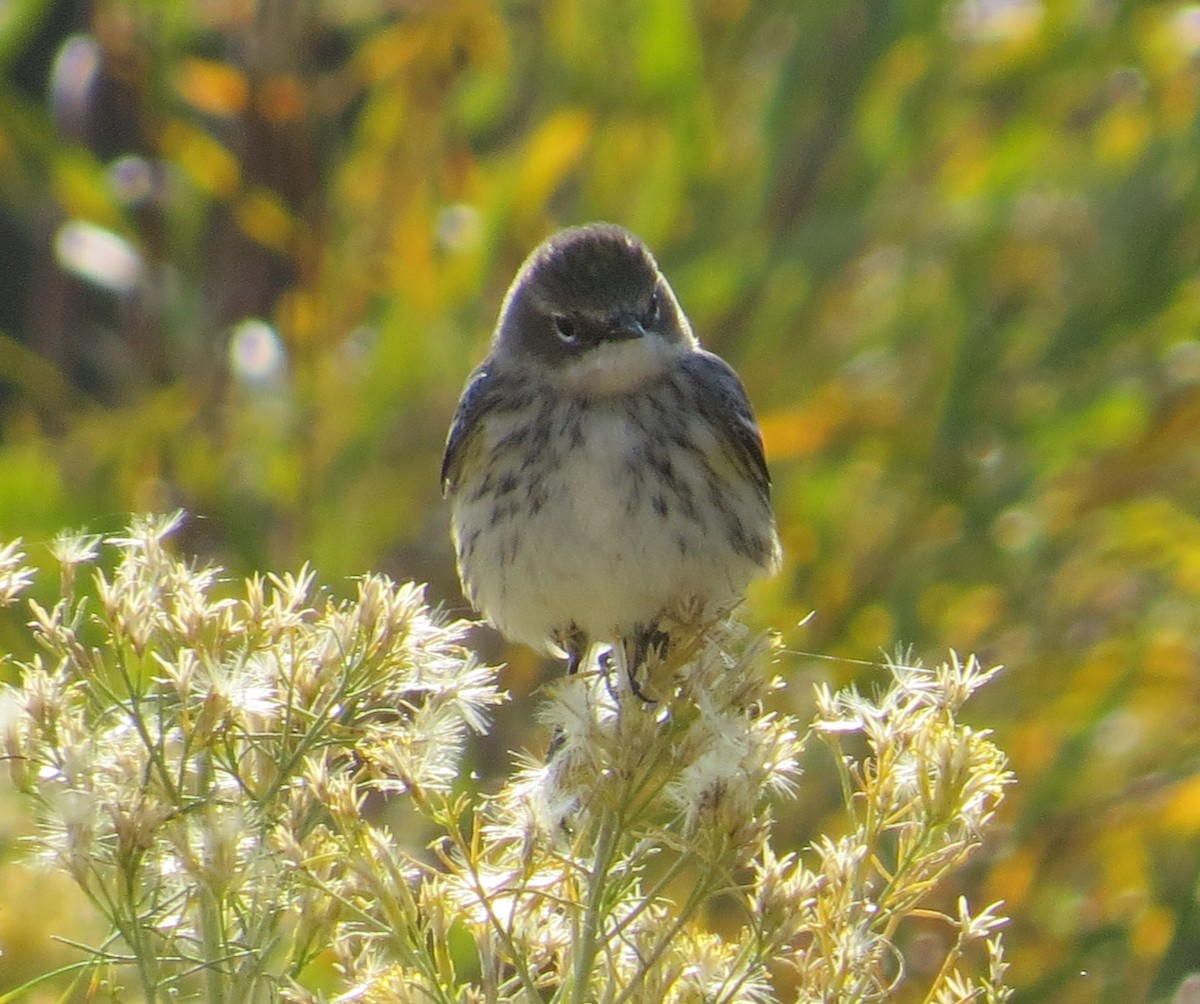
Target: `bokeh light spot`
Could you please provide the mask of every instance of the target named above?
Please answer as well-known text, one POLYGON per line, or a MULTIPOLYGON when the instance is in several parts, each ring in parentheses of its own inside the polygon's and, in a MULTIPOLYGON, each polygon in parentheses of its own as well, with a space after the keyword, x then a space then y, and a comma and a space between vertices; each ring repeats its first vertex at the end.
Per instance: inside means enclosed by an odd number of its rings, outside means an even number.
POLYGON ((133 246, 118 235, 86 221, 71 220, 61 226, 55 238, 55 253, 60 266, 65 270, 93 284, 118 293, 130 292, 142 278, 143 269, 141 257, 133 246))
POLYGON ((128 155, 117 158, 109 167, 109 179, 115 194, 126 204, 135 204, 147 200, 155 193, 154 172, 149 162, 143 158, 135 155, 128 155))
POLYGON ((49 86, 50 104, 57 119, 70 131, 75 131, 83 124, 101 66, 101 51, 95 39, 91 35, 77 34, 68 37, 57 52, 51 72, 49 86))
POLYGON ((1177 10, 1171 20, 1173 38, 1181 51, 1190 56, 1200 54, 1200 4, 1186 4, 1177 10))
POLYGON ((483 232, 482 223, 479 213, 474 207, 464 204, 458 204, 444 208, 437 216, 436 234, 439 245, 449 251, 459 253, 471 250, 478 245, 483 232))
POLYGON ((277 380, 282 374, 285 362, 285 352, 280 338, 272 326, 259 318, 247 318, 238 323, 232 331, 229 348, 229 363, 232 373, 238 378, 249 383, 263 383, 277 380))

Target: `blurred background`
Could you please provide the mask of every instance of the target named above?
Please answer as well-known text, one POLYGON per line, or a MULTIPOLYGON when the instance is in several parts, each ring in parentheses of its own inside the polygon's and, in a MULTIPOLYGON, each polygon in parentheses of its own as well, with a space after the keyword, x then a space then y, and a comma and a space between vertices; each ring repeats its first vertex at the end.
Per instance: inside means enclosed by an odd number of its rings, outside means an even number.
MULTIPOLYGON (((763 425, 787 559, 782 575, 752 591, 745 617, 783 633, 784 710, 807 715, 812 681, 878 683, 880 653, 903 641, 929 661, 953 648, 1008 667, 967 711, 976 726, 993 730, 1018 775, 998 831, 960 885, 976 905, 1003 898, 1013 919, 1007 938, 1019 1002, 1197 1001, 1200 941, 1200 4, 1070 0, 509 0, 2 0, 0 37, 0 540, 23 535, 36 562, 50 565, 44 543, 62 526, 118 531, 132 511, 187 509, 180 548, 238 573, 313 563, 335 590, 368 568, 430 583, 430 598, 463 615, 437 477, 442 443, 464 377, 483 354, 502 293, 525 254, 555 227, 605 218, 631 227, 653 247, 702 340, 739 368, 763 425)), ((95 937, 81 899, 63 883, 15 863, 28 822, 6 796, 0 807, 0 992, 80 955, 50 936, 95 937)), ((510 748, 546 744, 528 719, 547 666, 480 629, 480 651, 510 663, 503 680, 516 698, 478 758, 485 779, 504 772, 510 748)), ((837 783, 815 747, 800 803, 782 812, 783 831, 797 845, 836 825, 837 783)), ((27 655, 19 610, 0 622, 0 649, 27 655)), ((908 942, 908 967, 920 973, 923 939, 943 936, 933 927, 908 942)), ((34 595, 53 601, 55 574, 34 595)))

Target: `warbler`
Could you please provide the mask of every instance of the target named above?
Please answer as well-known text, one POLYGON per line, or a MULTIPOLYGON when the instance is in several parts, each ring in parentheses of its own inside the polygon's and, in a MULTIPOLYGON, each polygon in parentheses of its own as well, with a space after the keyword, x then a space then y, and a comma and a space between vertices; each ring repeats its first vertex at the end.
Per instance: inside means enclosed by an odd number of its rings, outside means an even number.
POLYGON ((679 608, 722 614, 740 602, 752 577, 777 570, 780 554, 761 436, 741 381, 727 362, 701 348, 671 288, 644 242, 617 225, 599 223, 559 231, 535 249, 520 268, 503 301, 489 353, 466 382, 448 435, 441 472, 443 494, 449 498, 453 540, 463 592, 475 608, 507 638, 567 659, 568 672, 576 672, 594 645, 623 648, 632 689, 641 694, 633 674, 653 646, 664 649, 663 619, 679 608))

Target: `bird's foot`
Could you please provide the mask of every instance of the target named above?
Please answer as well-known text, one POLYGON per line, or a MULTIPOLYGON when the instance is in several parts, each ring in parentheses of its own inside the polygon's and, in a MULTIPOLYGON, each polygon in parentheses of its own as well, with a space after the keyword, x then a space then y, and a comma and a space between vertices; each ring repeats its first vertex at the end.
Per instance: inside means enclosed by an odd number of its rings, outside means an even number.
POLYGON ((632 655, 628 664, 628 677, 631 691, 646 704, 655 704, 656 700, 646 694, 638 677, 639 671, 648 667, 650 651, 654 651, 657 662, 665 659, 670 647, 670 636, 656 625, 636 631, 632 655))

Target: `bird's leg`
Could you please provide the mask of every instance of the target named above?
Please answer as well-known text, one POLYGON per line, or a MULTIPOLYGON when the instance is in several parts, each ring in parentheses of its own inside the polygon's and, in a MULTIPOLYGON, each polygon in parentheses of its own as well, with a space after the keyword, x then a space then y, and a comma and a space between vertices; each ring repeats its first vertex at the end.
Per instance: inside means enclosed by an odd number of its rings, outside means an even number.
POLYGON ((598 657, 598 662, 603 674, 604 683, 609 694, 615 703, 620 701, 613 686, 612 663, 612 657, 613 653, 612 649, 607 649, 598 657))
POLYGON ((639 699, 648 704, 657 703, 654 699, 646 695, 637 677, 637 672, 646 665, 652 647, 660 660, 666 657, 669 648, 670 636, 655 624, 644 627, 638 627, 634 632, 632 657, 628 657, 628 645, 626 649, 628 660, 627 670, 631 690, 639 699))
MULTIPOLYGON (((565 652, 567 659, 566 673, 570 677, 578 672, 589 649, 589 643, 583 632, 572 623, 566 630, 553 633, 553 641, 565 652)), ((555 726, 546 754, 546 762, 550 761, 565 743, 565 735, 561 726, 555 726)))
POLYGON ((589 647, 587 638, 577 625, 572 623, 564 630, 554 633, 554 642, 565 651, 567 658, 567 675, 573 675, 578 672, 589 647))

